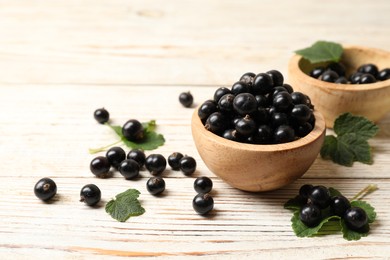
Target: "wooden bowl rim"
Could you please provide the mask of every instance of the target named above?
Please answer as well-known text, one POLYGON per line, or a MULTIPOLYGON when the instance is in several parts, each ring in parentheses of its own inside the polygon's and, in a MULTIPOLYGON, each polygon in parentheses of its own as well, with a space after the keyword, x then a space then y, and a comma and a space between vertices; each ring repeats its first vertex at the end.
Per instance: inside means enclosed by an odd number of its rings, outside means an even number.
MULTIPOLYGON (((339 84, 327 82, 322 81, 311 77, 303 72, 299 67, 299 62, 303 59, 301 55, 295 54, 290 60, 289 65, 290 73, 297 77, 299 81, 304 81, 313 86, 325 89, 336 90, 348 91, 352 92, 363 91, 367 91, 390 87, 390 79, 383 81, 373 83, 369 84, 339 84)), ((343 45, 343 49, 350 50, 355 49, 357 50, 375 52, 380 54, 384 56, 388 56, 390 60, 390 52, 379 49, 353 45, 343 45)))
POLYGON ((226 139, 215 134, 210 131, 206 130, 197 113, 199 108, 198 106, 194 112, 192 118, 192 128, 195 128, 199 130, 202 136, 208 140, 212 140, 221 144, 222 146, 229 147, 236 150, 241 150, 257 152, 272 152, 292 150, 302 147, 314 142, 320 138, 325 133, 326 129, 325 120, 322 114, 318 110, 314 110, 314 114, 316 121, 314 128, 308 135, 292 142, 285 143, 279 144, 269 144, 265 145, 257 144, 250 144, 237 142, 226 139))

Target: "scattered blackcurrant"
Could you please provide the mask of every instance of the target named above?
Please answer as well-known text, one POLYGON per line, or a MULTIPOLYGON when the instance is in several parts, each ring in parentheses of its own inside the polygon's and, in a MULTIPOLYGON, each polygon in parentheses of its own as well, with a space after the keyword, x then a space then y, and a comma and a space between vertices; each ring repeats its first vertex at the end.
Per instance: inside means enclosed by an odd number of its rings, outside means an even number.
POLYGON ((352 206, 351 205, 348 199, 345 197, 341 195, 337 196, 335 196, 331 198, 330 203, 330 209, 331 213, 338 216, 343 217, 347 209, 348 209, 352 206))
POLYGON ((204 215, 208 213, 213 209, 214 205, 214 201, 211 195, 207 193, 200 193, 195 196, 192 203, 194 210, 198 213, 202 215, 204 215))
POLYGON ((83 187, 82 188, 80 192, 80 202, 84 202, 85 203, 89 206, 95 206, 101 199, 101 191, 96 185, 92 184, 88 184, 83 187))
POLYGON ((144 151, 140 149, 131 149, 127 155, 127 159, 132 159, 138 163, 140 169, 144 166, 146 158, 144 151))
POLYGON ((188 107, 187 108, 192 106, 193 102, 193 97, 191 93, 189 92, 184 92, 179 95, 179 101, 184 107, 188 107))
POLYGON ((182 153, 178 152, 175 152, 168 156, 168 163, 172 169, 173 170, 180 170, 180 160, 184 157, 182 153))
POLYGON ((318 206, 311 204, 306 204, 308 205, 304 205, 301 209, 299 215, 300 220, 307 226, 310 227, 314 227, 318 225, 321 222, 322 218, 321 210, 318 206))
POLYGON ((311 203, 316 205, 320 208, 323 209, 329 206, 330 202, 330 193, 328 189, 325 187, 320 185, 318 186, 314 186, 309 195, 309 200, 310 198, 311 203))
POLYGON ((194 182, 194 188, 197 193, 208 193, 212 190, 213 184, 212 180, 210 178, 206 177, 202 176, 204 177, 198 177, 194 182))
POLYGON ((120 147, 111 147, 106 153, 106 157, 111 165, 112 166, 115 168, 118 168, 120 163, 124 160, 126 159, 126 154, 124 150, 120 147))
POLYGON ((103 124, 107 122, 108 122, 109 118, 109 113, 106 109, 102 108, 100 109, 98 109, 94 111, 94 116, 95 120, 101 124, 103 124))
POLYGON ((98 177, 101 178, 107 177, 107 175, 109 172, 111 165, 109 161, 106 157, 102 156, 98 156, 93 159, 90 164, 90 169, 93 174, 98 177))
POLYGON ((366 213, 362 208, 358 207, 351 207, 345 211, 344 218, 344 220, 346 224, 351 230, 358 231, 368 224, 368 217, 366 213))
POLYGON ((193 157, 189 156, 184 156, 180 161, 180 170, 186 175, 190 175, 195 172, 197 164, 196 161, 193 157))
POLYGON ((141 141, 144 137, 144 129, 142 125, 138 120, 132 119, 130 120, 129 120, 123 125, 122 129, 122 133, 125 138, 130 141, 136 142, 141 141))
POLYGON ((167 162, 164 156, 160 154, 152 154, 147 157, 146 156, 145 166, 146 168, 151 174, 156 175, 160 174, 165 170, 167 162))
POLYGON ((136 178, 139 174, 140 167, 138 163, 135 160, 131 159, 126 159, 121 162, 118 169, 121 175, 125 177, 127 180, 136 178))
POLYGON ((52 179, 48 178, 42 178, 35 184, 34 189, 34 193, 40 200, 47 201, 54 197, 55 196, 57 192, 57 188, 56 184, 52 179))
POLYGON ((164 179, 160 177, 152 177, 147 181, 146 186, 146 187, 149 193, 153 195, 157 195, 162 193, 165 189, 166 184, 165 183, 164 179))

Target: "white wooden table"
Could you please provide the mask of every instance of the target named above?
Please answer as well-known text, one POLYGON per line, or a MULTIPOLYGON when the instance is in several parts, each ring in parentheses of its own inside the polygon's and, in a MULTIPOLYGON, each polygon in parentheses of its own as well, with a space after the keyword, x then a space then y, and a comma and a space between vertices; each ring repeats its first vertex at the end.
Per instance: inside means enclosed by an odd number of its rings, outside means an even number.
POLYGON ((182 107, 178 101, 178 94, 190 90, 198 104, 211 97, 218 86, 230 86, 246 71, 261 72, 275 68, 287 75, 287 63, 294 50, 307 46, 319 39, 389 49, 390 35, 390 2, 386 0, 376 1, 331 1, 327 3, 316 3, 312 1, 175 1, 74 1, 0 1, 0 211, 0 259, 33 259, 40 257, 55 259, 120 258, 125 256, 177 258, 190 257, 216 258, 289 259, 357 258, 388 259, 390 255, 390 115, 379 122, 380 132, 370 143, 373 147, 374 165, 356 163, 349 169, 318 158, 306 174, 294 183, 277 191, 262 193, 248 193, 232 188, 213 175, 200 159, 191 137, 190 120, 193 110, 182 107), (167 184, 165 196, 156 198, 146 191, 145 182, 151 176, 145 171, 141 172, 142 177, 134 181, 127 181, 117 172, 109 179, 96 179, 89 170, 89 164, 94 155, 88 154, 88 149, 111 143, 117 138, 109 128, 98 124, 93 118, 93 110, 104 106, 110 113, 113 124, 121 125, 130 117, 145 121, 156 119, 158 132, 164 135, 167 143, 153 152, 166 156, 176 151, 193 156, 198 162, 197 172, 191 177, 168 170, 163 175, 167 184), (299 187, 305 183, 320 184, 335 187, 350 197, 369 184, 377 184, 380 189, 365 199, 376 208, 377 220, 371 227, 369 236, 353 242, 345 241, 340 234, 309 238, 296 238, 290 226, 291 213, 283 208, 283 203, 298 192, 299 187), (140 200, 147 213, 123 223, 114 220, 104 211, 104 203, 127 188, 137 188, 141 193, 140 200), (198 216, 192 208, 193 182, 197 176, 210 176, 214 183, 215 208, 209 217, 198 216), (42 203, 33 195, 33 186, 41 177, 50 177, 57 182, 58 193, 51 204, 42 203), (93 182, 101 188, 103 201, 98 208, 90 208, 79 202, 79 193, 82 186, 93 182))

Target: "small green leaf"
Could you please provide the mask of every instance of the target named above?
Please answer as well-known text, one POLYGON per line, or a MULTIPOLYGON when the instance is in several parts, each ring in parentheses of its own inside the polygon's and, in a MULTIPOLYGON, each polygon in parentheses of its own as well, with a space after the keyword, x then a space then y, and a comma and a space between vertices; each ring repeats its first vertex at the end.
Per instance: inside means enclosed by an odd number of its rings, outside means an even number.
POLYGON ((327 62, 338 62, 340 59, 343 52, 343 48, 340 44, 332 42, 322 41, 317 41, 310 47, 295 51, 295 53, 299 54, 300 55, 304 58, 308 60, 312 63, 327 62))
MULTIPOLYGON (((340 227, 337 220, 340 220, 340 217, 336 216, 330 216, 323 219, 320 223, 320 224, 315 227, 309 227, 304 224, 299 218, 299 211, 295 211, 292 218, 291 217, 292 226, 294 233, 299 237, 310 237, 317 234, 320 231, 324 224, 329 222, 330 221, 336 221, 336 225, 340 227)), ((333 230, 335 226, 334 223, 332 223, 332 228, 333 230)), ((341 228, 337 229, 340 230, 340 229, 341 228)))
POLYGON ((366 213, 368 218, 368 223, 372 223, 375 221, 376 217, 376 213, 374 207, 373 207, 368 203, 364 201, 358 200, 356 201, 352 201, 351 204, 352 207, 359 207, 363 209, 366 213))
POLYGON ((304 201, 302 201, 302 198, 298 195, 292 199, 290 199, 284 204, 284 208, 286 209, 293 210, 293 211, 298 210, 304 205, 304 201))
POLYGON ((324 142, 321 148, 320 153, 321 157, 325 159, 332 159, 334 156, 334 154, 337 149, 337 139, 335 136, 331 135, 326 135, 328 136, 325 136, 324 142))
POLYGON ((150 120, 152 121, 142 123, 143 126, 146 132, 151 132, 155 131, 157 124, 156 126, 156 121, 154 120, 150 120))
POLYGON ((133 216, 138 216, 144 214, 145 210, 141 205, 138 199, 140 192, 135 189, 128 189, 128 190, 115 196, 115 199, 109 201, 106 205, 105 210, 109 214, 115 219, 121 222, 125 222, 128 219, 133 216))
POLYGON ((341 192, 340 192, 336 189, 332 187, 329 187, 328 189, 330 193, 330 195, 331 197, 338 196, 342 195, 341 192))
POLYGON ((355 116, 350 113, 344 113, 337 118, 334 123, 334 129, 335 133, 339 136, 346 134, 355 133, 359 138, 367 140, 368 139, 374 137, 377 133, 379 129, 377 125, 372 122, 364 117, 360 116, 355 116))
POLYGON ((361 232, 354 231, 348 228, 344 220, 342 218, 341 223, 341 227, 343 235, 343 238, 349 241, 358 240, 362 239, 360 238, 368 236, 369 229, 369 225, 367 225, 361 230, 365 230, 361 232))

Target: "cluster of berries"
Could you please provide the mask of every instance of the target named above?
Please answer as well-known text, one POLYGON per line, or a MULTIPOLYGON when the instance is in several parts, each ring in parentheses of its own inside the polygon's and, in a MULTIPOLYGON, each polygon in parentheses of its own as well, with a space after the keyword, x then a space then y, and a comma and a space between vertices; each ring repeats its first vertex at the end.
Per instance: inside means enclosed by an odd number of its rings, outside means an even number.
POLYGON ((198 109, 198 116, 202 121, 206 129, 220 136, 233 141, 255 144, 276 144, 290 142, 307 135, 314 128, 315 122, 315 118, 313 112, 314 107, 311 103, 310 98, 306 95, 300 92, 295 92, 289 84, 285 84, 283 75, 278 70, 270 70, 269 72, 256 74, 249 72, 242 75, 238 82, 234 83, 231 88, 221 87, 216 90, 213 98, 204 102, 198 109))
POLYGON ((376 65, 372 64, 366 64, 362 65, 358 68, 356 72, 352 73, 349 77, 346 74, 346 67, 340 62, 334 62, 324 66, 317 67, 310 71, 309 75, 312 77, 323 81, 340 84, 367 84, 374 83, 378 81, 382 81, 390 79, 390 68, 386 68, 380 71, 376 65))
POLYGON ((329 209, 331 215, 335 215, 343 218, 349 229, 359 232, 363 232, 363 229, 368 225, 368 217, 365 211, 359 207, 351 207, 350 201, 344 195, 331 196, 328 188, 320 185, 319 186, 315 186, 308 184, 304 184, 299 191, 299 196, 303 205, 300 210, 299 218, 307 227, 315 227, 324 219, 323 212, 324 210, 329 209))

